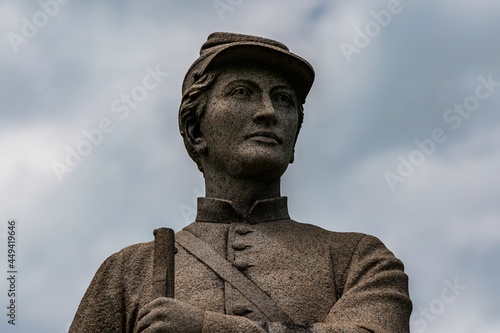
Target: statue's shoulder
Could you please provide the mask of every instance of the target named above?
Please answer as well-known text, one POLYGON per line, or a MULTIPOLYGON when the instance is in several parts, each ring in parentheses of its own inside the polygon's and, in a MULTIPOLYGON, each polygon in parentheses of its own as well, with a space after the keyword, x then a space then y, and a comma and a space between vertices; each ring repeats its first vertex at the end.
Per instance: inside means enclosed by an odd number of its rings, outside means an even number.
POLYGON ((126 294, 134 294, 138 290, 141 292, 146 292, 151 282, 153 259, 154 243, 152 242, 140 243, 130 245, 111 255, 104 261, 96 275, 97 276, 103 275, 104 272, 106 276, 113 276, 112 281, 108 278, 104 278, 105 284, 109 284, 123 288, 126 294))
POLYGON ((376 240, 377 238, 373 236, 363 233, 357 232, 341 232, 329 230, 319 226, 312 224, 290 220, 290 229, 295 233, 300 233, 304 237, 313 238, 317 238, 330 243, 338 244, 344 246, 352 245, 354 246, 361 241, 359 240, 366 238, 370 239, 372 238, 376 240))
POLYGON ((288 237, 291 239, 301 239, 309 244, 315 244, 320 247, 326 246, 331 250, 335 257, 342 257, 346 260, 349 260, 356 252, 363 253, 382 250, 383 251, 388 251, 387 249, 380 239, 375 236, 359 232, 341 232, 328 230, 317 225, 290 220, 287 229, 290 230, 290 234, 283 237, 288 237))
POLYGON ((127 246, 117 253, 121 253, 126 256, 134 255, 143 253, 147 253, 153 250, 154 246, 154 242, 152 241, 148 241, 150 242, 146 242, 138 243, 127 246))
POLYGON ((135 262, 144 262, 148 258, 152 256, 154 249, 154 241, 149 241, 151 242, 146 242, 130 245, 124 248, 115 254, 122 256, 124 263, 131 264, 135 262))
POLYGON ((153 242, 138 243, 128 246, 109 256, 102 264, 100 269, 113 270, 119 270, 123 272, 138 271, 143 270, 149 263, 153 254, 154 246, 153 242))

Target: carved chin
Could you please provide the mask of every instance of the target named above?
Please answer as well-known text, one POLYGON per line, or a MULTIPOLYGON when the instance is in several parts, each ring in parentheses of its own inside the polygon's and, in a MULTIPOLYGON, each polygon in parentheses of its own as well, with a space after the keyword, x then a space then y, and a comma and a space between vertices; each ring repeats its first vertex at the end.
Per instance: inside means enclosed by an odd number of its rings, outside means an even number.
POLYGON ((232 176, 253 177, 257 179, 275 179, 281 177, 288 167, 291 157, 274 152, 266 151, 257 151, 249 152, 247 151, 239 160, 233 160, 228 163, 228 171, 232 176))

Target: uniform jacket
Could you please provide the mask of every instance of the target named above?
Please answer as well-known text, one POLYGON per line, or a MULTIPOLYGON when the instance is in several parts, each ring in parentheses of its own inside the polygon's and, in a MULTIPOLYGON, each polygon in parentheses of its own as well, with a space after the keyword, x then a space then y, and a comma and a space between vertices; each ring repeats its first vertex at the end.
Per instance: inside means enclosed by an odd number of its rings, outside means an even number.
MULTIPOLYGON (((241 216, 228 201, 209 198, 198 198, 197 220, 185 228, 210 246, 235 266, 275 301, 284 312, 292 319, 294 323, 266 322, 264 315, 237 290, 179 245, 175 259, 175 297, 206 311, 202 332, 272 332, 409 333, 409 318, 412 307, 408 292, 408 279, 403 269, 403 264, 375 237, 359 233, 342 233, 328 231, 316 226, 292 221, 288 214, 286 197, 256 201, 247 217, 241 216)), ((130 246, 111 256, 100 267, 83 298, 70 329, 70 333, 104 332, 109 333, 133 333, 138 311, 152 300, 153 241, 130 246)))

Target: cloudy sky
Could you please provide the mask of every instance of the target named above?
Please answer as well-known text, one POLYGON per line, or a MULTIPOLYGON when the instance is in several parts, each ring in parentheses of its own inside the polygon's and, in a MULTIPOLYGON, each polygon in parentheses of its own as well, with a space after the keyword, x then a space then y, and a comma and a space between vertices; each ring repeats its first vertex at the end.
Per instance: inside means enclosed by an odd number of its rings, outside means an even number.
POLYGON ((202 177, 185 151, 176 125, 182 78, 210 32, 229 31, 266 36, 286 43, 291 50, 309 60, 317 72, 316 80, 305 106, 306 118, 296 149, 296 160, 283 179, 282 193, 288 197, 292 218, 338 231, 357 231, 377 235, 406 265, 413 303, 412 332, 496 333, 500 331, 500 288, 496 285, 500 274, 500 43, 500 1, 484 0, 281 1, 245 0, 161 1, 24 1, 4 0, 0 2, 0 276, 6 275, 7 251, 6 238, 8 219, 17 219, 17 270, 16 327, 7 324, 7 279, 0 279, 1 332, 66 333, 80 300, 102 260, 127 245, 152 240, 152 229, 164 225, 179 230, 194 218, 194 199, 204 192, 202 177), (153 79, 145 90, 143 80, 148 75, 153 79))

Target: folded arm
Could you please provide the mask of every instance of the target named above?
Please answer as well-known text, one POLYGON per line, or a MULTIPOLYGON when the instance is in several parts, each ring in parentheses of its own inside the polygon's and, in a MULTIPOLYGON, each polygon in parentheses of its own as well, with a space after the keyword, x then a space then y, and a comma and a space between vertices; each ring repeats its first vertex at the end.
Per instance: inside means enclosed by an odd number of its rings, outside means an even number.
POLYGON ((147 305, 139 312, 137 329, 138 333, 180 332, 207 333, 238 333, 242 332, 255 333, 361 333, 409 333, 409 318, 412 306, 408 294, 408 279, 403 270, 403 265, 377 238, 370 236, 364 236, 359 241, 352 255, 352 259, 344 274, 341 296, 321 323, 312 323, 303 325, 291 323, 252 321, 244 317, 228 315, 207 311, 203 311, 186 303, 176 300, 164 298, 157 299, 147 305))

